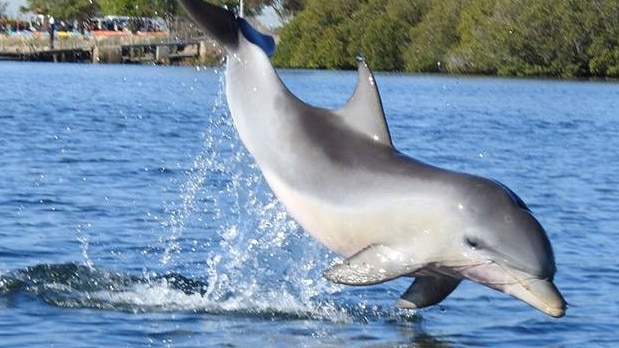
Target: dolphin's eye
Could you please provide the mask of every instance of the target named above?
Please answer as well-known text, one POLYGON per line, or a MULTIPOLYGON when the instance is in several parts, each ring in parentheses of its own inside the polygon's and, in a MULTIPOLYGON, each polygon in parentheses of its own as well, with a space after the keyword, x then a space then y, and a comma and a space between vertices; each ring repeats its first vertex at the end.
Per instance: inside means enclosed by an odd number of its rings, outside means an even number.
POLYGON ((481 244, 479 240, 475 238, 470 237, 466 237, 465 240, 466 244, 470 247, 474 249, 476 249, 480 248, 480 244, 481 244))

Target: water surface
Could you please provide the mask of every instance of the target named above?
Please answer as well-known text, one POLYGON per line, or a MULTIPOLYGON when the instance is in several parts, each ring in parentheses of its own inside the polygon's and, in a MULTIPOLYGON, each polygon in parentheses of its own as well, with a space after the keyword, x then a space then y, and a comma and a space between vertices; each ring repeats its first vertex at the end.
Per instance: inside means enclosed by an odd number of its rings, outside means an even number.
MULTIPOLYGON (((0 309, 0 346, 125 347, 158 346, 175 347, 256 346, 345 346, 376 347, 547 346, 551 347, 616 346, 619 317, 619 301, 615 295, 619 280, 618 243, 619 129, 619 85, 613 83, 379 74, 377 78, 395 145, 405 153, 436 165, 495 178, 511 187, 529 204, 547 230, 554 247, 558 269, 556 283, 570 304, 566 317, 554 320, 503 294, 466 281, 441 305, 417 312, 397 311, 392 304, 409 285, 406 279, 362 288, 337 286, 322 279, 320 273, 338 257, 311 240, 276 201, 233 130, 222 92, 222 73, 218 69, 136 66, 57 65, 0 62, 0 309)), ((303 100, 325 107, 340 107, 354 91, 355 72, 281 71, 282 77, 303 100)))

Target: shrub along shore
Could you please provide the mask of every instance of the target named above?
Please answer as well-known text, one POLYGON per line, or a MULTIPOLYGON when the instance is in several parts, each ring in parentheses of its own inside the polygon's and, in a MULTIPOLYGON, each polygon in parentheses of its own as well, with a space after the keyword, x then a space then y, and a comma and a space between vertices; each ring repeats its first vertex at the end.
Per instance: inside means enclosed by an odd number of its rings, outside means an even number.
POLYGON ((619 78, 619 0, 557 0, 553 1, 539 0, 375 0, 359 1, 337 0, 307 0, 305 7, 281 31, 280 43, 273 62, 279 67, 306 68, 346 69, 356 67, 356 56, 363 55, 375 70, 499 75, 504 76, 542 76, 568 78, 581 77, 619 78))

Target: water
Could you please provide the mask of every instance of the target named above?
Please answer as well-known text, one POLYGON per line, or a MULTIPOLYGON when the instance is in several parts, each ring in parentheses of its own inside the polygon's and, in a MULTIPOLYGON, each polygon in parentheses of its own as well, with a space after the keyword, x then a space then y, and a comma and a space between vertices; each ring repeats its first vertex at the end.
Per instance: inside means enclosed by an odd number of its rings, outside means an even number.
MULTIPOLYGON (((619 244, 619 154, 619 87, 617 83, 494 79, 387 74, 377 76, 394 142, 403 152, 433 164, 492 177, 510 186, 529 204, 547 230, 556 252, 558 271, 556 282, 570 304, 566 317, 554 320, 503 294, 466 282, 441 305, 417 312, 397 311, 392 305, 408 284, 405 280, 363 288, 337 286, 322 279, 320 273, 337 258, 305 235, 272 195, 232 127, 222 91, 222 71, 215 69, 160 67, 28 64, 3 62, 0 71, 0 347, 153 347, 280 346, 441 347, 486 346, 609 347, 617 345, 619 266, 616 251, 619 244)), ((329 107, 341 106, 354 90, 354 72, 282 71, 282 77, 295 93, 311 103, 329 107)))

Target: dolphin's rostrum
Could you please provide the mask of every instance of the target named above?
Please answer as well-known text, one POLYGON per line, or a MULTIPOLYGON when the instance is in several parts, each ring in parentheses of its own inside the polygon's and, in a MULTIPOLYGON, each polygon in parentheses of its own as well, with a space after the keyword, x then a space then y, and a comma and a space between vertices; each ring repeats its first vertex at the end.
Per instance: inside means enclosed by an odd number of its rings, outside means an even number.
POLYGON ((189 15, 224 47, 227 56, 226 71, 226 95, 235 126, 243 142, 255 159, 269 185, 293 217, 315 238, 347 259, 323 272, 326 278, 339 284, 366 285, 381 283, 400 277, 415 277, 414 281, 397 302, 399 308, 421 308, 439 303, 453 291, 461 281, 467 279, 511 295, 553 317, 565 315, 566 303, 552 281, 556 271, 553 252, 545 231, 522 200, 505 186, 488 179, 438 168, 405 156, 393 147, 375 80, 364 61, 359 62, 359 81, 353 96, 341 110, 329 110, 311 106, 298 99, 283 85, 268 58, 274 48, 274 40, 257 32, 247 22, 224 9, 199 0, 178 0, 189 15))

